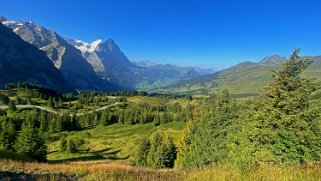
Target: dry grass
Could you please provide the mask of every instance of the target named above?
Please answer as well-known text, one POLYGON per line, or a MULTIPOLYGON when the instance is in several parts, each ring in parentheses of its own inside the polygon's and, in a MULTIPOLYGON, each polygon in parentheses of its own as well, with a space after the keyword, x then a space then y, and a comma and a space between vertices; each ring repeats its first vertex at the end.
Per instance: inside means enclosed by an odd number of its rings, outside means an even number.
POLYGON ((306 166, 295 166, 291 167, 287 166, 274 166, 270 165, 262 166, 260 168, 244 173, 242 173, 235 169, 226 167, 214 167, 210 168, 185 170, 179 169, 166 169, 158 170, 136 167, 133 166, 115 162, 83 162, 58 164, 36 163, 27 163, 5 160, 0 160, 0 170, 3 171, 19 173, 24 172, 24 173, 41 174, 53 174, 53 180, 60 179, 57 180, 64 180, 58 175, 68 175, 72 180, 76 179, 83 180, 120 180, 133 181, 138 180, 142 181, 147 180, 154 180, 169 181, 176 180, 199 181, 210 181, 214 180, 231 181, 243 180, 248 181, 264 180, 271 181, 299 181, 303 180, 312 181, 316 181, 321 180, 321 169, 320 165, 306 166))
POLYGON ((237 181, 241 180, 248 181, 304 181, 317 181, 321 180, 321 167, 317 165, 311 166, 297 166, 289 167, 291 166, 270 165, 266 165, 254 170, 244 173, 242 173, 235 169, 231 168, 208 168, 202 169, 192 170, 184 175, 184 180, 191 181, 215 180, 226 181, 237 181))
POLYGON ((48 173, 55 174, 64 173, 78 179, 83 180, 147 180, 177 180, 179 174, 177 170, 170 170, 166 169, 162 170, 156 170, 145 168, 141 168, 135 167, 128 165, 110 162, 92 162, 70 163, 58 164, 36 163, 25 163, 7 160, 0 160, 0 170, 3 171, 15 172, 19 173, 22 172, 33 173, 37 174, 42 173, 46 174, 48 173))

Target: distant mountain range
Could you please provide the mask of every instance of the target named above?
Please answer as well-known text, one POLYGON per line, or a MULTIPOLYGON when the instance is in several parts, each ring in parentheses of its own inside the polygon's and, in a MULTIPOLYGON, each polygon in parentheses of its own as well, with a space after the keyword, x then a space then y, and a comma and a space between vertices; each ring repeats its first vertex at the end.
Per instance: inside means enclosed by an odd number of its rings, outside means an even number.
POLYGON ((124 90, 119 86, 111 83, 101 79, 99 76, 97 76, 90 64, 83 58, 81 52, 73 46, 66 42, 63 38, 53 31, 49 30, 30 21, 26 22, 6 20, 3 16, 1 20, 3 24, 7 27, 11 29, 25 41, 33 45, 39 49, 45 52, 56 68, 59 69, 65 80, 68 82, 69 86, 79 89, 92 90, 111 91, 124 90))
POLYGON ((108 39, 107 41, 97 40, 90 43, 78 40, 67 39, 67 42, 74 46, 81 51, 83 56, 92 66, 97 74, 102 78, 117 84, 143 90, 147 90, 152 88, 166 86, 177 82, 182 79, 187 78, 195 77, 214 72, 210 69, 204 69, 193 67, 179 67, 175 65, 168 65, 170 64, 162 65, 147 61, 141 62, 131 62, 112 39, 108 39))
POLYGON ((146 90, 157 87, 170 85, 177 82, 182 79, 191 77, 200 76, 207 72, 211 72, 211 69, 202 69, 189 67, 187 68, 170 65, 157 65, 150 67, 137 65, 131 62, 112 39, 105 41, 99 40, 89 43, 79 40, 75 40, 61 37, 59 34, 42 26, 38 25, 31 21, 18 21, 8 20, 4 17, 0 17, 0 22, 4 24, 6 27, 11 29, 25 41, 35 46, 46 54, 56 68, 60 71, 68 85, 76 89, 88 90, 111 91, 128 90, 135 89, 146 90))
MULTIPOLYGON (((55 32, 30 21, 12 21, 0 16, 0 87, 2 87, 8 82, 29 82, 43 85, 64 91, 77 90, 115 91, 132 90, 155 90, 162 93, 206 94, 213 93, 219 89, 226 87, 230 89, 233 94, 241 95, 248 94, 250 95, 258 93, 259 89, 271 81, 271 69, 278 69, 283 61, 286 61, 286 57, 275 55, 267 57, 256 63, 248 62, 244 62, 224 70, 216 72, 211 69, 204 69, 196 67, 181 67, 169 64, 159 64, 147 61, 137 62, 131 62, 115 42, 111 39, 104 41, 99 39, 90 43, 79 40, 64 38, 55 32)), ((316 60, 314 64, 306 71, 306 75, 321 78, 321 63, 320 56, 316 57, 310 57, 316 60)))
POLYGON ((140 61, 138 62, 132 62, 136 65, 140 67, 146 67, 144 68, 155 67, 163 67, 164 70, 164 67, 171 67, 171 69, 176 69, 181 70, 183 71, 189 69, 187 70, 195 71, 197 74, 197 76, 200 76, 213 73, 216 71, 210 68, 204 69, 206 68, 192 67, 184 67, 171 64, 158 64, 154 62, 148 61, 140 61))
MULTIPOLYGON (((213 74, 210 74, 194 78, 190 78, 182 80, 175 84, 171 85, 164 89, 158 89, 157 91, 161 93, 188 94, 212 94, 223 88, 228 88, 234 96, 238 96, 240 97, 258 94, 261 89, 272 81, 272 70, 276 70, 281 68, 283 62, 287 60, 286 57, 276 55, 272 55, 274 56, 267 57, 263 59, 257 63, 249 62, 244 62, 213 74)), ((314 63, 304 72, 304 76, 307 76, 316 78, 321 79, 321 56, 312 56, 308 57, 301 57, 304 58, 309 58, 314 60, 314 63)))

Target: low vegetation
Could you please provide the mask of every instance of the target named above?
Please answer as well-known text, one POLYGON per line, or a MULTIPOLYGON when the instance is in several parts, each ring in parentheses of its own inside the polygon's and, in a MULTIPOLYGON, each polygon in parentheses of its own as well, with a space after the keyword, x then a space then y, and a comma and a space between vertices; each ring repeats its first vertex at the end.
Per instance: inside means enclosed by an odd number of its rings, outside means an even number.
POLYGON ((266 165, 248 172, 244 173, 232 167, 210 167, 190 170, 188 169, 153 169, 133 166, 112 162, 89 162, 67 163, 56 164, 38 163, 24 163, 8 160, 0 160, 1 164, 0 168, 2 177, 12 178, 20 176, 24 174, 34 178, 49 180, 120 180, 127 180, 131 181, 138 180, 146 181, 153 180, 165 180, 169 181, 182 180, 190 181, 199 180, 236 180, 289 180, 293 181, 310 180, 319 180, 321 176, 320 166, 293 166, 271 165, 266 165))

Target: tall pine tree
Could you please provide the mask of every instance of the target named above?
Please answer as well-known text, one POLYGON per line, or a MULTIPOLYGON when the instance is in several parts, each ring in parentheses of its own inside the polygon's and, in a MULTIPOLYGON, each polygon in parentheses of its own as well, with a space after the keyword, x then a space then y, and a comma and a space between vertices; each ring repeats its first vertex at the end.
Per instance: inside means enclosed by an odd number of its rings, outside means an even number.
POLYGON ((29 127, 23 127, 17 139, 15 146, 16 151, 20 153, 24 154, 38 161, 46 161, 47 159, 47 147, 43 138, 42 135, 40 135, 36 129, 29 127))
POLYGON ((311 98, 313 94, 318 88, 317 84, 313 79, 302 76, 302 72, 310 65, 312 61, 307 59, 303 59, 298 56, 300 50, 296 49, 288 61, 285 62, 281 70, 273 72, 273 81, 264 91, 252 112, 250 112, 247 120, 243 123, 242 132, 232 145, 235 159, 238 163, 247 162, 253 163, 254 161, 258 163, 265 162, 293 164, 301 164, 320 160, 321 152, 321 131, 317 121, 320 117, 320 108, 311 107, 311 98))

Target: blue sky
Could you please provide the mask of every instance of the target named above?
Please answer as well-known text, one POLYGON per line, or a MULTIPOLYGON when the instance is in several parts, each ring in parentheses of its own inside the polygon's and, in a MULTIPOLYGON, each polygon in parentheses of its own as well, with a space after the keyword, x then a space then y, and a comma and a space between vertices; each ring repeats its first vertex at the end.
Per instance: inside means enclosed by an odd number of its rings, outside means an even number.
POLYGON ((0 7, 0 14, 10 19, 21 20, 31 20, 50 29, 54 30, 64 37, 92 41, 99 38, 105 40, 109 38, 114 39, 119 46, 131 60, 136 61, 147 60, 162 63, 169 63, 181 65, 189 65, 219 69, 225 68, 243 61, 257 61, 269 55, 278 54, 288 56, 294 48, 302 48, 302 55, 321 55, 321 1, 315 0, 213 0, 114 0, 56 0, 52 1, 36 0, 1 0, 0 7))

